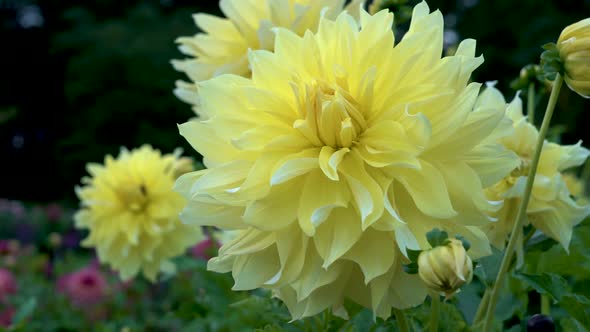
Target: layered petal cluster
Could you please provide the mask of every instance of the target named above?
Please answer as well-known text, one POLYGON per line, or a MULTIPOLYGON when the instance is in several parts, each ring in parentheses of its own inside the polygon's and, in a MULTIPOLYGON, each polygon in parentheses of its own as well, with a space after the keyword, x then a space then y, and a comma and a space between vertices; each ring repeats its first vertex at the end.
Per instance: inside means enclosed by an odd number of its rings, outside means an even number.
POLYGON ((235 291, 269 287, 287 305, 294 319, 310 316, 329 308, 344 316, 343 301, 347 298, 373 310, 379 317, 389 317, 392 307, 403 308, 421 304, 428 290, 418 276, 404 273, 401 266, 408 262, 406 249, 429 249, 425 234, 435 228, 462 235, 472 243, 470 253, 475 257, 490 253, 489 241, 478 226, 491 222, 488 214, 495 212, 501 205, 487 200, 482 189, 504 178, 518 163, 516 156, 497 143, 498 138, 512 130, 504 108, 474 107, 481 84, 468 82, 471 73, 484 59, 475 56, 475 41, 463 41, 454 56, 442 58, 443 17, 439 11, 431 13, 425 2, 415 6, 409 31, 399 43, 394 42, 392 14, 382 10, 373 16, 361 11, 360 22, 345 12, 335 20, 321 19, 317 33, 307 31, 302 37, 286 29, 276 29, 274 53, 262 50, 249 52, 252 78, 224 75, 199 83, 200 118, 181 125, 180 132, 203 157, 207 169, 183 175, 177 180, 176 189, 189 200, 181 215, 183 222, 237 231, 235 237, 220 248, 219 256, 209 261, 209 270, 233 273, 235 291))
MULTIPOLYGON (((574 145, 561 145, 546 141, 543 146, 527 212, 527 224, 531 223, 546 235, 556 240, 567 250, 571 239, 573 227, 590 214, 590 207, 582 198, 583 192, 572 176, 562 173, 566 170, 584 163, 590 153, 586 148, 582 147, 580 142, 574 145)), ((514 133, 499 140, 505 147, 518 155, 520 162, 509 175, 487 190, 487 194, 490 199, 505 200, 503 207, 497 214, 497 222, 482 227, 497 248, 503 248, 514 223, 525 187, 529 167, 539 133, 536 127, 528 122, 522 111, 522 101, 517 95, 511 103, 507 104, 501 93, 491 85, 480 95, 479 99, 489 104, 505 105, 509 118, 513 121, 514 133)))
MULTIPOLYGON (((285 28, 301 36, 308 30, 317 31, 318 24, 321 17, 333 19, 345 9, 351 13, 357 13, 364 0, 354 0, 345 7, 345 0, 221 0, 219 6, 226 19, 202 13, 194 14, 194 21, 202 32, 190 37, 181 37, 177 39, 180 51, 189 58, 181 60, 173 60, 172 63, 176 70, 183 72, 189 77, 192 82, 199 82, 221 74, 227 73, 250 77, 251 71, 248 61, 248 50, 273 50, 275 35, 272 30, 277 27, 285 28)), ((194 93, 196 84, 178 81, 175 93, 180 99, 191 104, 199 104, 194 93)))
POLYGON ((185 198, 172 190, 176 178, 174 174, 179 158, 177 154, 164 155, 147 144, 133 151, 123 149, 116 159, 109 155, 105 157, 104 165, 91 163, 86 166, 91 176, 82 178, 83 187, 76 187, 76 192, 81 202, 81 208, 75 215, 76 227, 89 230, 89 235, 81 245, 96 248, 100 261, 107 263, 120 273, 122 279, 129 279, 142 271, 147 278, 153 281, 160 270, 173 271, 174 265, 168 260, 183 253, 187 248, 196 243, 202 238, 200 228, 181 223, 178 216, 185 203, 185 198))

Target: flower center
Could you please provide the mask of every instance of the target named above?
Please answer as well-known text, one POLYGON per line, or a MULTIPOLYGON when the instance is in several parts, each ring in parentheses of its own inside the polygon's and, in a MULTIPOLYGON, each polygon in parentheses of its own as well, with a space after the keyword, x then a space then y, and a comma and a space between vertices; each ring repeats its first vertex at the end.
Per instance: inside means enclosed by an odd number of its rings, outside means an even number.
POLYGON ((89 275, 85 275, 87 276, 83 276, 81 281, 82 285, 89 287, 91 287, 95 285, 96 283, 95 278, 89 275))
POLYGON ((299 110, 301 118, 295 121, 293 125, 299 131, 316 146, 330 146, 336 148, 350 147, 359 135, 366 127, 366 121, 359 109, 358 104, 350 94, 344 89, 338 85, 334 84, 330 84, 321 80, 313 80, 302 88, 294 88, 297 96, 299 96, 299 110))
POLYGON ((119 189, 118 193, 123 203, 131 212, 135 213, 139 213, 145 210, 149 200, 147 189, 144 184, 141 184, 137 187, 132 187, 128 189, 119 189))

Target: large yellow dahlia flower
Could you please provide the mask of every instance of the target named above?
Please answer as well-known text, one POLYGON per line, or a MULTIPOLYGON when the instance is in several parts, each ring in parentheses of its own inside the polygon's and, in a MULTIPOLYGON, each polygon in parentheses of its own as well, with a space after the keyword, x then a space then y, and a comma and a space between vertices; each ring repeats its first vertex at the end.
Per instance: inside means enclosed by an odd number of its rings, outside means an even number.
POLYGON ((286 29, 276 29, 275 52, 253 51, 249 53, 252 79, 233 75, 224 75, 199 83, 201 118, 181 125, 180 132, 203 156, 208 169, 186 174, 177 180, 176 189, 190 201, 180 216, 185 223, 240 230, 235 238, 220 249, 219 256, 209 261, 209 269, 220 272, 233 272, 235 290, 269 288, 286 303, 294 319, 313 315, 327 308, 344 315, 342 304, 346 297, 372 309, 379 317, 389 317, 392 307, 404 308, 420 304, 428 291, 418 276, 404 273, 401 265, 408 263, 406 249, 429 249, 425 234, 435 227, 463 235, 473 244, 470 253, 475 257, 490 253, 489 242, 478 226, 490 222, 488 215, 500 206, 485 199, 483 188, 497 182, 518 164, 516 156, 496 143, 497 138, 512 129, 503 109, 473 108, 480 86, 476 83, 468 84, 470 74, 484 59, 475 56, 475 41, 463 41, 455 56, 442 58, 443 19, 440 12, 430 13, 425 2, 415 6, 409 31, 394 48, 393 15, 384 10, 372 16, 362 11, 359 23, 345 12, 335 20, 321 19, 317 34, 309 31, 302 37, 286 29))
POLYGON ((182 224, 178 216, 185 203, 185 198, 172 190, 176 178, 174 175, 180 165, 186 169, 186 161, 175 154, 162 155, 147 144, 140 148, 132 151, 123 149, 116 160, 108 154, 105 158, 105 165, 89 163, 87 169, 91 176, 82 178, 83 187, 77 187, 76 192, 81 202, 82 207, 75 216, 76 227, 90 230, 89 236, 84 240, 83 245, 89 247, 95 247, 100 261, 108 263, 120 273, 122 279, 129 279, 141 271, 149 279, 153 281, 160 270, 168 272, 173 271, 174 265, 168 260, 182 253, 202 238, 200 228, 182 224))
MULTIPOLYGON (((570 192, 574 187, 570 185, 568 189, 569 176, 561 173, 572 167, 581 165, 589 155, 590 151, 578 144, 565 146, 546 141, 542 150, 529 204, 527 210, 527 224, 531 223, 546 235, 554 239, 567 249, 570 243, 573 227, 590 214, 590 206, 584 204, 582 200, 576 200, 580 192, 570 192)), ((489 105, 495 104, 499 107, 506 107, 509 118, 513 121, 514 131, 512 135, 503 137, 499 140, 505 147, 519 155, 520 162, 509 175, 487 190, 487 194, 490 199, 505 199, 504 205, 501 210, 496 214, 497 222, 482 226, 492 243, 499 248, 503 248, 516 218, 521 198, 524 194, 524 190, 531 160, 539 133, 536 127, 530 124, 523 115, 521 99, 517 96, 508 105, 500 92, 491 85, 479 96, 479 102, 483 102, 489 105)))
MULTIPOLYGON (((204 32, 188 37, 181 37, 177 39, 180 51, 190 58, 172 61, 173 66, 179 71, 183 72, 195 83, 222 74, 229 73, 248 77, 252 74, 248 61, 248 51, 261 49, 273 51, 275 45, 274 41, 275 35, 272 30, 277 27, 283 27, 301 36, 308 30, 315 32, 321 16, 333 19, 345 9, 349 12, 358 14, 360 7, 364 0, 353 0, 348 6, 344 7, 345 0, 221 0, 219 5, 222 12, 228 18, 221 18, 207 14, 201 13, 194 15, 195 24, 204 32)), ((179 81, 174 93, 182 100, 191 104, 199 104, 193 92, 196 88, 196 84, 179 81)))

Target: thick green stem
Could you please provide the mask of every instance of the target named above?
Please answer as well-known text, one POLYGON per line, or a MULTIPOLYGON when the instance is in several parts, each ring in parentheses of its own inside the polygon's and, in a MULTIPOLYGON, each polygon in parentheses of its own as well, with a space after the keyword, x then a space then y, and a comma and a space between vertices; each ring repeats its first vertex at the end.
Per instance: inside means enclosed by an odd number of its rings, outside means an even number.
POLYGON ((490 290, 491 289, 487 288, 486 289, 479 305, 473 321, 473 325, 477 324, 483 318, 487 308, 489 302, 490 290))
POLYGON ((398 326, 399 330, 402 332, 410 332, 409 326, 404 313, 402 310, 394 308, 394 312, 398 326))
POLYGON ((531 82, 529 85, 528 89, 527 108, 527 113, 528 121, 532 124, 534 125, 535 115, 535 84, 531 82))
POLYGON ((430 332, 437 332, 438 330, 438 324, 440 308, 440 295, 436 293, 431 293, 431 309, 430 328, 430 332))
POLYGON ((541 313, 544 315, 549 316, 550 314, 550 299, 548 295, 544 294, 542 294, 541 297, 541 313))
POLYGON ((563 81, 562 77, 558 74, 554 81, 550 97, 540 130, 527 179, 525 190, 511 234, 496 280, 491 291, 489 303, 486 314, 484 328, 483 332, 488 332, 491 330, 495 309, 502 284, 508 270, 517 241, 517 236, 525 221, 527 207, 529 202, 542 149, 554 109, 556 105, 560 90, 563 81))

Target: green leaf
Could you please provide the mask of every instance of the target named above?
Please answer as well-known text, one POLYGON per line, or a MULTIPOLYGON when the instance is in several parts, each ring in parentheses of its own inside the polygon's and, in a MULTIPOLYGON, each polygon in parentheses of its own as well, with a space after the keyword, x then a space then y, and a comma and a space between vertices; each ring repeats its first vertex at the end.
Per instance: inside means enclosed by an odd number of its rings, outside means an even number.
POLYGON ((22 322, 30 316, 32 315, 36 307, 37 303, 37 299, 33 297, 28 300, 22 305, 20 306, 18 310, 15 314, 13 320, 13 325, 17 325, 22 322))
POLYGON ((565 294, 569 293, 567 281, 558 275, 550 273, 544 273, 540 275, 529 274, 523 273, 519 273, 514 276, 523 281, 533 288, 539 293, 549 295, 556 301, 560 301, 565 294))
POLYGON ((560 318, 559 323, 560 327, 561 325, 562 331, 583 332, 588 332, 589 330, 583 326, 576 320, 571 317, 565 317, 561 319, 560 318))
POLYGON ((527 254, 525 261, 527 265, 527 271, 538 274, 543 272, 554 273, 564 276, 573 277, 577 280, 581 280, 590 279, 590 224, 583 224, 574 228, 572 239, 569 248, 569 253, 559 244, 555 243, 552 239, 545 244, 553 244, 546 248, 542 245, 545 241, 526 248, 527 254))
MULTIPOLYGON (((469 328, 462 314, 453 301, 449 302, 442 302, 440 308, 438 330, 440 332, 458 332, 469 331, 469 328)), ((427 331, 428 329, 430 318, 430 305, 425 304, 413 309, 405 310, 407 317, 411 318, 415 324, 421 326, 415 331, 427 331)))
POLYGON ((585 327, 590 327, 590 300, 582 295, 574 294, 568 294, 563 296, 559 304, 564 309, 574 318, 585 327))
POLYGON ((474 273, 484 284, 489 285, 493 284, 496 279, 503 257, 503 252, 496 249, 492 247, 492 255, 484 257, 478 260, 478 266, 474 269, 474 273))
POLYGON ((426 234, 427 241, 428 241, 430 245, 434 248, 435 247, 444 245, 446 241, 448 238, 448 234, 446 231, 442 231, 437 228, 436 228, 426 234))

